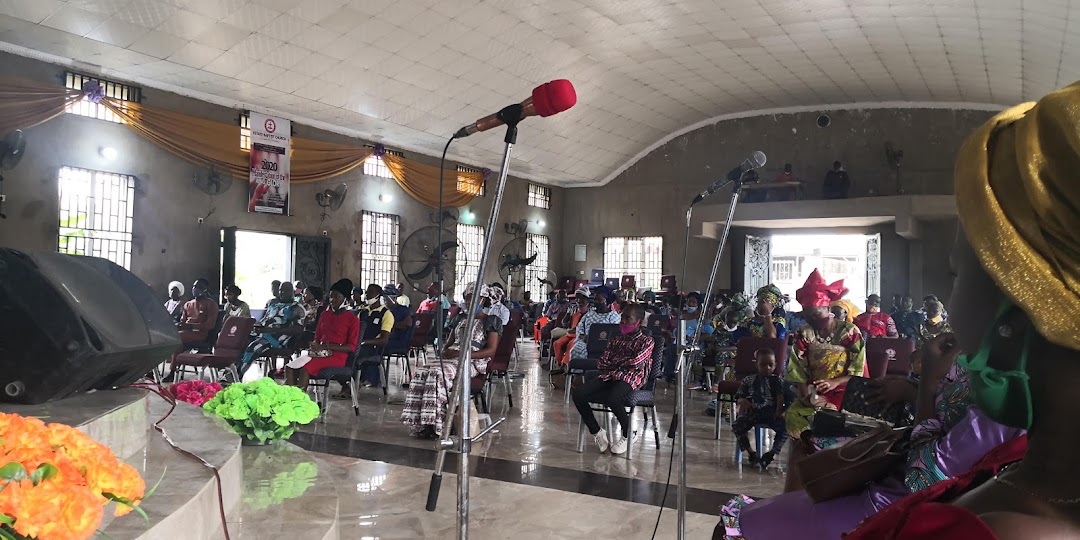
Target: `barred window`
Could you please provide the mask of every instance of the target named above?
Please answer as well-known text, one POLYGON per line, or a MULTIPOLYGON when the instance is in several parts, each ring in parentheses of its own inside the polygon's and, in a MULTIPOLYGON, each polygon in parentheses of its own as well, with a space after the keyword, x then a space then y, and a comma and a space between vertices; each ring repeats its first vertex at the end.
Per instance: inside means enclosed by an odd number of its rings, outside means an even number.
MULTIPOLYGON (((373 176, 390 179, 395 178, 380 156, 374 154, 365 159, 363 171, 365 175, 373 176)), ((400 157, 404 157, 402 152, 386 149, 385 153, 400 157)))
MULTIPOLYGON (((65 86, 71 89, 82 89, 84 84, 92 80, 97 80, 105 90, 104 96, 128 102, 141 102, 141 88, 72 72, 67 72, 65 86)), ((114 112, 109 110, 104 106, 90 101, 85 98, 68 106, 66 112, 118 123, 124 123, 114 112)))
POLYGON ((651 288, 655 290, 659 290, 663 261, 663 238, 658 236, 651 237, 605 237, 604 242, 604 262, 605 276, 609 277, 620 278, 624 275, 634 275, 638 288, 651 288))
POLYGON ((469 283, 476 281, 485 239, 485 231, 483 226, 460 224, 456 225, 456 235, 459 246, 456 253, 455 282, 454 296, 458 299, 462 299, 465 286, 469 283))
POLYGON ((130 270, 131 257, 134 190, 135 181, 133 176, 62 166, 59 171, 59 220, 58 253, 102 257, 130 270))
POLYGON ((243 111, 239 117, 240 135, 240 148, 245 151, 250 151, 251 145, 251 136, 250 115, 248 111, 243 111))
POLYGON ((361 255, 361 281, 358 286, 365 287, 373 283, 381 286, 390 283, 395 283, 398 270, 399 232, 399 216, 395 215, 364 211, 362 215, 362 222, 361 233, 362 238, 361 255))
POLYGON ((532 300, 543 302, 544 298, 545 289, 540 280, 547 279, 549 255, 549 238, 545 235, 528 233, 527 237, 528 249, 536 253, 537 257, 533 262, 526 267, 525 275, 526 285, 526 290, 530 292, 532 300))
POLYGON ((529 183, 528 200, 529 207, 530 206, 546 209, 550 209, 551 189, 550 187, 529 183))
MULTIPOLYGON (((486 196, 486 179, 482 178, 478 182, 473 178, 460 175, 457 176, 457 191, 461 193, 467 193, 477 197, 482 197, 486 196)), ((462 173, 466 173, 483 174, 483 170, 459 165, 457 165, 457 172, 462 173)))

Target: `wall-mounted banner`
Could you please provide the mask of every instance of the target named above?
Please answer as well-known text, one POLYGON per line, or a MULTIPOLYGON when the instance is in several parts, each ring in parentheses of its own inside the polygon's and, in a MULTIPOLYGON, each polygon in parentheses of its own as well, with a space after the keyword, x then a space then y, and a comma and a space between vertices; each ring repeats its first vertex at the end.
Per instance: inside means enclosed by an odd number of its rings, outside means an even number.
POLYGON ((251 140, 248 212, 255 212, 288 215, 289 211, 290 177, 290 145, 291 125, 289 120, 268 116, 254 112, 250 112, 251 140))

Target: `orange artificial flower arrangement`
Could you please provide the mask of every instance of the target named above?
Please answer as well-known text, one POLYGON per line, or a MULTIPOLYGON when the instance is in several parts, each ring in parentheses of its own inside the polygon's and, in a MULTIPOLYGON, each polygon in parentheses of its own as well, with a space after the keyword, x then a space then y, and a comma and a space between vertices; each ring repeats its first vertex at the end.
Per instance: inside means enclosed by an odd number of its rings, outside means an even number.
POLYGON ((46 424, 38 419, 0 412, 0 540, 84 540, 92 537, 102 521, 105 506, 110 502, 117 502, 115 515, 121 516, 134 510, 146 516, 138 506, 145 493, 145 482, 133 467, 118 460, 110 449, 76 429, 62 424, 46 424))

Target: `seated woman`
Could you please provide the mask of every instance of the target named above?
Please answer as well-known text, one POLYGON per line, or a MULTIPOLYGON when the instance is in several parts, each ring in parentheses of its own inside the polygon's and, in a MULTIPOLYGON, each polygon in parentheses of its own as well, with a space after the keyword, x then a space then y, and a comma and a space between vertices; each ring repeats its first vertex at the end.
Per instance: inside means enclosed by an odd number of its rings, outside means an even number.
POLYGON ((551 375, 558 375, 565 372, 565 366, 570 362, 570 352, 576 343, 576 328, 581 319, 589 310, 590 304, 590 293, 587 288, 581 287, 575 293, 574 298, 577 309, 568 312, 563 316, 567 319, 562 326, 552 331, 553 342, 552 347, 555 360, 559 367, 551 371, 551 375), (560 330, 564 329, 559 336, 560 330))
POLYGON ((242 290, 234 284, 226 285, 225 292, 227 302, 224 307, 228 317, 250 318, 251 316, 249 304, 238 298, 242 294, 242 290))
MULTIPOLYGON (((301 368, 286 368, 286 384, 298 386, 306 390, 309 382, 309 378, 318 374, 321 369, 335 367, 345 367, 350 353, 354 352, 359 338, 359 319, 345 305, 346 296, 350 294, 353 286, 349 279, 341 279, 331 287, 328 302, 323 311, 317 318, 317 322, 310 348, 312 356, 301 368)), ((306 293, 318 287, 308 287, 306 293)))
POLYGON ((259 335, 247 347, 237 364, 237 371, 241 379, 254 360, 271 349, 286 347, 294 337, 302 333, 303 327, 300 323, 304 313, 303 308, 295 301, 292 283, 284 282, 279 285, 277 300, 270 303, 263 316, 254 330, 259 335))
MULTIPOLYGON (((810 419, 818 408, 840 409, 846 385, 851 376, 867 376, 863 336, 854 324, 835 318, 829 310, 829 305, 848 291, 841 280, 828 285, 816 268, 797 292, 796 299, 803 307, 808 324, 796 331, 789 356, 785 380, 789 383, 795 383, 798 397, 785 414, 788 431, 792 437, 791 458, 792 464, 809 454, 837 443, 836 439, 816 439, 810 436, 810 419)), ((799 488, 801 484, 794 470, 789 470, 786 486, 787 492, 799 488)))
POLYGON ((472 352, 470 369, 460 373, 461 376, 472 377, 486 372, 487 364, 497 349, 502 326, 500 317, 484 312, 484 306, 489 310, 496 294, 491 287, 483 286, 479 294, 484 301, 473 325, 471 336, 464 336, 469 320, 463 319, 458 325, 442 355, 442 360, 425 367, 416 368, 406 396, 401 421, 410 427, 411 435, 424 438, 437 438, 443 435, 448 400, 459 372, 459 361, 462 346, 469 346, 472 352))
POLYGON ((998 114, 972 135, 960 150, 954 176, 957 206, 961 224, 950 261, 955 278, 950 304, 957 347, 942 351, 932 340, 923 352, 923 371, 936 362, 967 353, 956 361, 971 373, 974 401, 988 416, 1006 425, 1029 429, 1028 437, 1001 445, 964 474, 899 501, 867 520, 846 537, 853 540, 880 539, 1072 539, 1080 537, 1080 512, 1076 454, 1080 431, 1075 422, 1076 390, 1080 377, 1080 312, 1080 213, 1076 211, 1080 193, 1074 166, 1080 159, 1080 84, 1073 84, 1034 103, 1021 105, 998 114))

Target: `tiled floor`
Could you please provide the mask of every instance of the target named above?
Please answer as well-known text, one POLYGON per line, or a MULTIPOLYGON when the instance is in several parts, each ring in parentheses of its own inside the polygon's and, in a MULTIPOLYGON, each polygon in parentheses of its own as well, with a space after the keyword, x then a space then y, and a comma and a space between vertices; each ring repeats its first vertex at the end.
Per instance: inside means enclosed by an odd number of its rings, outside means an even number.
MULTIPOLYGON (((584 496, 591 505, 612 505, 612 527, 627 527, 625 520, 616 519, 620 506, 626 504, 655 520, 655 505, 660 504, 669 470, 672 445, 666 434, 674 409, 675 389, 660 381, 657 388, 661 442, 660 450, 655 449, 652 433, 637 412, 634 426, 645 434, 635 441, 633 460, 600 454, 589 439, 582 454, 577 452, 578 414, 573 405, 563 403, 563 390, 552 390, 531 341, 520 342, 521 355, 516 369, 524 375, 513 380, 514 407, 509 409, 501 383, 496 386, 491 402, 492 417, 506 417, 506 421, 473 448, 477 481, 474 493, 485 494, 474 500, 474 509, 492 504, 508 505, 512 502, 553 509, 584 496), (537 497, 526 504, 520 497, 537 497)), ((393 367, 388 401, 377 387, 360 391, 361 415, 355 417, 348 401, 333 401, 325 422, 308 425, 292 442, 315 452, 338 455, 336 463, 349 465, 350 483, 362 477, 379 478, 382 470, 396 471, 393 502, 377 502, 383 521, 394 520, 429 532, 452 526, 455 461, 448 460, 441 507, 437 515, 450 511, 448 520, 431 520, 422 509, 435 454, 433 441, 413 439, 399 420, 403 395, 400 369, 393 367)), ((767 473, 734 464, 734 440, 725 421, 720 440, 713 440, 713 418, 703 414, 709 397, 696 391, 687 402, 689 510, 713 515, 732 492, 758 497, 775 495, 782 490, 783 474, 779 460, 767 473)), ((539 521, 527 536, 551 535, 565 525, 551 519, 559 513, 544 512, 548 519, 539 521)), ((672 484, 665 505, 673 508, 676 488, 672 484)), ((348 526, 371 520, 352 515, 348 526)), ((353 514, 368 516, 379 512, 358 510, 353 514)), ((709 516, 709 530, 716 520, 709 516)))

